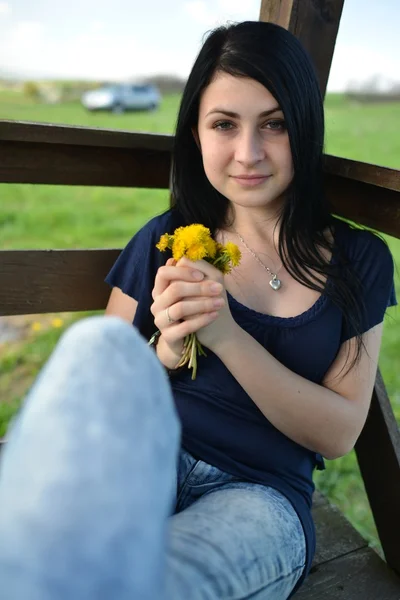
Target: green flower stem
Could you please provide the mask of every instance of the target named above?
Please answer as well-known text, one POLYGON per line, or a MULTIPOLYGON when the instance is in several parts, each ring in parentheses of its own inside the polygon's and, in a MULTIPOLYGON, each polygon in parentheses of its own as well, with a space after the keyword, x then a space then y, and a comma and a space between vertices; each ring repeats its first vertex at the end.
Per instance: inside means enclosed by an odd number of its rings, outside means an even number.
POLYGON ((192 368, 192 380, 196 379, 197 373, 197 355, 207 356, 207 355, 202 346, 198 340, 196 334, 192 333, 185 337, 183 351, 181 359, 176 367, 178 368, 187 364, 188 368, 192 368))

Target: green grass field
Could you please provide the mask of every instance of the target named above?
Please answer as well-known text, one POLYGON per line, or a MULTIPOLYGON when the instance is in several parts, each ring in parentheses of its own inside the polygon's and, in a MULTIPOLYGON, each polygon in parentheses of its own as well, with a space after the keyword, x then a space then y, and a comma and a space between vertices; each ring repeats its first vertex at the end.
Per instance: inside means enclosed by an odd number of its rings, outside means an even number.
MULTIPOLYGON (((168 205, 168 191, 153 190, 17 185, 4 185, 0 186, 0 231, 2 248, 52 248, 123 247, 138 228, 168 205)), ((349 104, 342 95, 331 95, 326 98, 327 153, 398 169, 400 168, 400 104, 358 106, 349 104)), ((179 99, 178 95, 166 97, 159 111, 147 114, 142 113, 117 115, 102 113, 89 114, 77 103, 54 105, 37 104, 16 92, 0 92, 0 118, 162 133, 173 133, 179 99)), ((72 321, 84 315, 62 315, 63 325, 57 328, 45 323, 38 332, 30 330, 23 341, 0 344, 0 436, 4 435, 7 424, 61 334, 72 321)), ((378 542, 353 452, 343 458, 329 463, 326 472, 316 473, 315 482, 341 509, 375 548, 378 542)), ((393 309, 386 318, 380 365, 399 423, 400 419, 400 373, 398 366, 400 351, 400 309, 393 309)), ((387 237, 396 262, 400 267, 400 241, 387 237)), ((397 294, 400 298, 400 282, 397 274, 396 281, 397 294)))

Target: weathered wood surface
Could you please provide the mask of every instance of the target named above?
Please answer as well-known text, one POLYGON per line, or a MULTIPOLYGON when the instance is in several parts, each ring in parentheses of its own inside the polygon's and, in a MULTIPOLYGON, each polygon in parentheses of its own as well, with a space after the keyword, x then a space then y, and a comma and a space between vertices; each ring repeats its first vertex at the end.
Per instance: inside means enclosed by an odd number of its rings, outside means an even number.
POLYGON ((111 290, 104 280, 121 251, 114 249, 90 250, 13 250, 0 252, 0 316, 9 315, 91 310, 101 309, 105 307, 111 290))
POLYGON ((364 548, 324 563, 311 571, 303 586, 295 595, 296 600, 400 600, 400 579, 387 566, 374 551, 368 548, 364 548))
POLYGON ((262 0, 259 17, 261 21, 273 22, 284 27, 293 33, 302 43, 310 55, 314 63, 320 84, 321 91, 325 95, 337 35, 344 2, 343 0, 262 0))
POLYGON ((24 183, 70 185, 86 185, 128 187, 167 188, 169 184, 171 153, 173 140, 172 136, 106 130, 32 123, 18 123, 4 121, 0 123, 0 183, 24 183))
POLYGON ((372 510, 379 536, 388 563, 400 576, 400 432, 386 391, 381 373, 378 371, 369 414, 365 425, 355 447, 361 473, 372 510))
POLYGON ((314 500, 313 511, 313 516, 316 528, 317 546, 313 566, 316 566, 360 549, 367 547, 367 542, 350 524, 336 507, 329 504, 323 496, 318 494, 323 499, 323 503, 316 504, 314 500))
POLYGON ((351 180, 361 182, 382 188, 395 191, 400 192, 400 170, 370 164, 358 161, 352 160, 330 155, 324 155, 324 167, 325 173, 351 180))
POLYGON ((313 516, 316 528, 317 548, 310 573, 303 586, 295 596, 297 600, 400 600, 400 579, 381 559, 374 551, 369 548, 367 543, 345 518, 336 507, 329 504, 324 496, 315 491, 313 502, 313 516))
POLYGON ((334 175, 326 174, 325 183, 326 194, 334 209, 334 212, 355 222, 395 237, 400 238, 400 193, 392 190, 334 175))
POLYGON ((0 124, 0 141, 26 142, 69 145, 84 145, 92 147, 110 147, 132 149, 164 151, 171 152, 173 139, 172 135, 120 130, 112 130, 73 125, 64 125, 26 121, 2 120, 0 124))

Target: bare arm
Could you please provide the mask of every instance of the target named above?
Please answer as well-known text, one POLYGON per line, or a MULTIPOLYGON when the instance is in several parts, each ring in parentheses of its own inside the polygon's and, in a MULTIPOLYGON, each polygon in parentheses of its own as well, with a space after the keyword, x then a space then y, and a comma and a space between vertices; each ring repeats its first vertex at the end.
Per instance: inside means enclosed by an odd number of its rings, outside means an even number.
POLYGON ((277 360, 240 327, 234 328, 232 337, 223 339, 213 350, 219 357, 262 412, 274 426, 296 442, 311 450, 319 453, 329 459, 333 459, 343 455, 352 449, 364 425, 368 412, 376 374, 382 331, 382 323, 364 334, 365 349, 363 349, 360 363, 345 376, 340 372, 345 364, 348 346, 350 349, 350 360, 355 348, 355 338, 342 345, 339 354, 326 375, 322 385, 311 382, 288 369, 277 360))
MULTIPOLYGON (((326 375, 321 385, 308 380, 292 371, 281 363, 235 322, 226 301, 215 320, 197 332, 198 340, 218 356, 263 414, 274 426, 288 437, 301 445, 330 459, 342 456, 352 449, 364 425, 369 409, 376 374, 383 324, 376 325, 362 336, 366 348, 362 348, 360 362, 345 375, 348 349, 350 349, 349 361, 353 358, 356 346, 355 338, 344 343, 326 375)), ((223 275, 212 266, 204 261, 198 261, 195 266, 209 278, 223 283, 223 275)), ((186 258, 179 262, 184 265, 186 258)))
POLYGON ((132 324, 136 311, 138 305, 137 301, 126 294, 122 292, 122 290, 117 287, 113 287, 105 312, 105 316, 118 316, 125 320, 129 323, 132 324))

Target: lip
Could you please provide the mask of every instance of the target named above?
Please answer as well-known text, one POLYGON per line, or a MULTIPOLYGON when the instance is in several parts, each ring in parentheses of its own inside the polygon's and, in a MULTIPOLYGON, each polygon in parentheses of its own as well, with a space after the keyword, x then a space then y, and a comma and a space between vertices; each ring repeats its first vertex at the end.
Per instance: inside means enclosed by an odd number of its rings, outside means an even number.
POLYGON ((248 187, 250 187, 258 185, 265 182, 270 176, 271 175, 242 175, 238 176, 233 176, 231 177, 241 185, 248 187))

